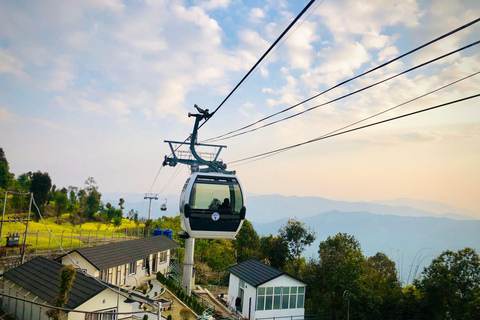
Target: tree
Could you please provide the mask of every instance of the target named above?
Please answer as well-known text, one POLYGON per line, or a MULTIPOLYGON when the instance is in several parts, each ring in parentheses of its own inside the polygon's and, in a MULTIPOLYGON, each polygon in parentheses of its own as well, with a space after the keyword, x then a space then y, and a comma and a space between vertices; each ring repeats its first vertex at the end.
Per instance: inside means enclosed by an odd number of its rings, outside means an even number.
POLYGON ((57 192, 55 199, 55 212, 58 219, 60 219, 61 215, 66 212, 66 211, 68 204, 68 198, 66 194, 61 192, 57 192))
POLYGON ((467 247, 467 248, 455 252, 448 250, 432 261, 429 267, 424 269, 422 278, 413 282, 422 295, 422 299, 424 306, 424 315, 429 314, 431 319, 480 319, 480 310, 478 307, 480 303, 480 259, 475 250, 467 247))
POLYGON ((289 259, 299 259, 304 250, 307 245, 311 245, 315 241, 316 237, 315 232, 310 228, 305 226, 305 224, 295 219, 289 219, 286 225, 282 226, 279 230, 280 235, 284 242, 287 244, 289 252, 289 259))
POLYGON ((97 189, 91 189, 90 193, 86 196, 85 203, 85 210, 84 215, 87 220, 91 220, 92 219, 94 214, 98 212, 100 207, 101 201, 100 202, 101 197, 101 193, 99 193, 97 189))
POLYGON ((190 313, 189 309, 185 308, 184 308, 180 310, 180 316, 182 320, 188 320, 190 317, 190 313))
POLYGON ((270 234, 269 236, 264 236, 260 239, 261 257, 266 263, 274 267, 279 269, 283 269, 286 263, 289 253, 288 249, 288 245, 283 240, 280 236, 274 236, 270 234))
MULTIPOLYGON (((52 185, 50 176, 47 172, 43 173, 40 171, 36 171, 38 172, 33 173, 30 187, 30 191, 33 192, 36 205, 38 206, 40 210, 43 210, 43 205, 47 202, 50 189, 52 185)), ((36 210, 36 206, 33 211, 34 213, 34 220, 38 221, 40 213, 36 210)))
MULTIPOLYGON (((52 304, 53 306, 62 308, 65 307, 68 300, 67 294, 71 290, 73 282, 75 278, 76 273, 76 269, 71 265, 63 267, 60 271, 60 279, 58 287, 58 296, 53 300, 52 304)), ((51 309, 46 312, 47 316, 55 320, 61 320, 60 315, 61 313, 60 309, 51 309)))
POLYGON ((362 282, 362 278, 365 273, 365 266, 366 260, 361 251, 359 242, 352 236, 343 233, 339 233, 333 237, 329 237, 319 245, 319 260, 311 260, 303 271, 303 278, 309 285, 307 288, 307 308, 309 313, 332 312, 336 318, 345 318, 347 311, 344 301, 343 295, 346 289, 350 294, 350 315, 357 313, 361 319, 360 313, 365 314, 366 312, 365 307, 359 307, 367 304, 360 302, 365 295, 365 290, 362 282))
POLYGON ((123 221, 123 218, 121 216, 117 216, 113 218, 113 221, 114 227, 120 227, 123 221))
POLYGON ((5 156, 5 154, 2 148, 0 146, 0 188, 4 189, 6 190, 10 185, 10 184, 13 179, 13 175, 9 171, 9 164, 5 156))
POLYGON ((239 263, 243 262, 253 257, 258 257, 260 254, 260 241, 259 237, 252 224, 246 219, 245 219, 241 228, 237 235, 235 240, 232 241, 237 257, 236 262, 239 263))

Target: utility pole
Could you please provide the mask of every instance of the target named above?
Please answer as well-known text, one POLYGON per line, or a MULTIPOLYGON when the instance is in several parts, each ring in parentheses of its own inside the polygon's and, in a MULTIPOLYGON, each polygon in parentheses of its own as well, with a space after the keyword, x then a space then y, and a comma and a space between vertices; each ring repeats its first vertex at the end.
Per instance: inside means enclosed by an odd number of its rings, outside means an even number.
POLYGON ((24 238, 24 242, 23 244, 25 247, 21 249, 22 250, 21 260, 21 264, 24 264, 25 260, 26 246, 28 231, 30 218, 32 205, 33 199, 33 193, 34 192, 30 193, 30 200, 29 209, 26 226, 25 234, 24 238))
MULTIPOLYGON (((30 195, 30 193, 28 192, 26 193, 9 191, 5 191, 5 196, 3 209, 2 214, 2 218, 0 224, 0 242, 2 238, 3 225, 5 213, 7 197, 7 194, 24 195, 30 195)), ((33 193, 32 192, 31 197, 33 197, 33 193)), ((31 205, 30 203, 30 207, 31 209, 31 205)))
POLYGON ((158 194, 146 193, 144 199, 149 199, 150 201, 149 208, 149 212, 148 219, 151 219, 152 204, 152 200, 158 200, 158 194))

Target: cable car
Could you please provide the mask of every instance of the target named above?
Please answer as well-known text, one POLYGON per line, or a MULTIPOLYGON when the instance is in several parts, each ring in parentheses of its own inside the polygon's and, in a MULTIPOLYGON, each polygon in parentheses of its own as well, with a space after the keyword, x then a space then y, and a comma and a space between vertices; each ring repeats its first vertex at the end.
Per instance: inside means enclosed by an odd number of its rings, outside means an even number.
POLYGON ((237 177, 233 174, 228 174, 216 172, 194 172, 187 180, 182 190, 180 198, 180 212, 182 229, 186 231, 191 238, 204 238, 213 239, 217 238, 226 239, 234 239, 241 227, 246 214, 245 201, 240 183, 237 177))
POLYGON ((162 212, 163 211, 166 211, 167 209, 166 202, 167 204, 167 198, 165 198, 165 203, 162 204, 160 208, 162 212))

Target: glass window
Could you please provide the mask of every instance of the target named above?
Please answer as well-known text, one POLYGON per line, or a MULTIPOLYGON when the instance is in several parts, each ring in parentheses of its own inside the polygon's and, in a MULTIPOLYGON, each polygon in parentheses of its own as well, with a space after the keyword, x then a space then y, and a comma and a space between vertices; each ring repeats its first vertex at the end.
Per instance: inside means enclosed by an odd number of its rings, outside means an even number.
POLYGON ((304 306, 304 296, 303 294, 299 294, 298 297, 297 309, 298 308, 303 308, 304 306))
POLYGON ((272 295, 273 293, 273 287, 267 287, 266 292, 267 295, 272 295))
POLYGON ((297 296, 295 295, 290 295, 290 303, 289 308, 291 309, 295 309, 296 307, 296 300, 297 296))
POLYGON ((257 303, 257 310, 264 310, 264 306, 265 298, 264 296, 258 296, 257 303))
POLYGON ((298 290, 299 295, 300 293, 304 293, 305 291, 305 287, 299 287, 298 290))
POLYGON ((273 308, 274 310, 278 310, 280 309, 280 305, 281 297, 280 295, 275 295, 274 298, 273 304, 273 308))
POLYGON ((240 280, 240 282, 239 286, 242 288, 246 287, 245 286, 245 281, 244 280, 240 280))
POLYGON ((264 287, 260 287, 258 290, 258 294, 261 295, 265 295, 265 288, 264 287))
POLYGON ((267 295, 265 299, 265 310, 272 310, 272 303, 273 297, 271 295, 267 295))
POLYGON ((281 294, 282 287, 275 287, 274 290, 274 294, 281 294))
POLYGON ((287 294, 288 296, 289 292, 289 287, 283 287, 283 294, 287 294))
POLYGON ((282 309, 288 309, 289 301, 289 296, 287 293, 285 296, 285 293, 282 297, 282 309))
POLYGON ((297 292, 297 287, 291 287, 291 292, 290 290, 291 294, 296 294, 297 292))
POLYGON ((243 199, 241 190, 237 181, 235 178, 213 177, 198 176, 193 184, 189 201, 190 207, 195 210, 208 210, 209 212, 213 211, 222 210, 226 212, 231 212, 238 215, 243 205, 243 199))

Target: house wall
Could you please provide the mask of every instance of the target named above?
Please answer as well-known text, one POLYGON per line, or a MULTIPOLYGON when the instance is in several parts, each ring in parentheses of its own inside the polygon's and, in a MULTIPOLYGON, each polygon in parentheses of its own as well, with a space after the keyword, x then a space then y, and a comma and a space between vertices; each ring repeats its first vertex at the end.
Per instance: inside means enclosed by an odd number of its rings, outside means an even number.
MULTIPOLYGON (((79 311, 88 311, 92 312, 112 309, 116 309, 118 304, 120 313, 124 313, 142 311, 139 307, 139 303, 128 304, 124 302, 126 294, 120 296, 115 292, 109 289, 105 289, 104 291, 93 297, 75 309, 79 311)), ((42 307, 31 303, 18 300, 14 298, 4 297, 2 300, 2 308, 8 312, 16 314, 21 320, 50 320, 45 313, 49 308, 42 307)), ((4 293, 10 295, 36 302, 42 304, 49 303, 44 300, 37 297, 18 285, 9 281, 2 285, 4 293)), ((85 320, 86 313, 69 312, 68 314, 61 312, 61 320, 85 320)), ((131 318, 129 315, 121 315, 118 319, 131 318)))
MULTIPOLYGON (((147 275, 147 270, 143 266, 143 259, 136 261, 136 273, 126 275, 126 264, 107 269, 106 271, 113 273, 110 283, 117 285, 118 283, 117 278, 121 278, 121 284, 127 284, 134 285, 139 282, 140 277, 143 277, 147 275), (118 272, 118 268, 120 268, 120 275, 118 272)), ((90 275, 94 277, 100 277, 100 271, 95 268, 91 263, 82 256, 76 252, 71 252, 69 257, 65 255, 62 259, 62 264, 67 265, 72 264, 72 259, 77 266, 85 270, 90 275)), ((165 261, 161 261, 161 252, 156 253, 157 262, 157 271, 164 273, 168 267, 170 262, 171 250, 167 250, 165 256, 165 261)), ((150 272, 152 273, 153 261, 155 253, 149 255, 150 272)))
MULTIPOLYGON (((118 312, 123 313, 129 312, 142 311, 139 307, 139 303, 135 303, 131 304, 124 303, 126 293, 123 293, 124 296, 118 296, 118 292, 115 292, 109 289, 107 289, 102 292, 78 307, 74 310, 83 311, 101 311, 105 310, 116 309, 118 304, 119 308, 118 312)), ((85 320, 85 313, 77 313, 71 312, 69 315, 68 320, 85 320)), ((129 315, 120 315, 119 319, 125 318, 129 318, 129 315)))
MULTIPOLYGON (((251 319, 254 319, 255 310, 256 292, 256 288, 249 284, 245 282, 244 293, 244 297, 242 301, 242 309, 241 314, 243 318, 248 318, 250 314, 251 319)), ((229 283, 229 287, 227 300, 227 304, 230 309, 235 310, 235 301, 238 295, 239 291, 240 279, 236 276, 230 273, 229 283)))
MULTIPOLYGON (((2 299, 2 308, 8 312, 17 315, 19 319, 26 320, 49 320, 45 312, 50 309, 27 302, 4 296, 2 299)), ((2 284, 3 290, 5 294, 14 296, 20 298, 29 300, 33 300, 38 303, 46 303, 46 301, 37 297, 29 292, 18 285, 4 279, 4 283, 2 284)), ((61 319, 67 319, 67 315, 64 313, 61 314, 61 319)))
POLYGON ((67 256, 62 257, 62 259, 61 263, 64 265, 71 265, 73 259, 73 261, 76 265, 73 266, 75 267, 79 267, 82 269, 86 270, 87 274, 97 277, 99 276, 99 271, 89 262, 82 256, 76 252, 72 252, 67 256))
MULTIPOLYGON (((257 293, 258 288, 276 287, 306 287, 305 284, 287 275, 283 275, 279 277, 259 286, 260 287, 256 288, 245 282, 244 294, 244 298, 242 302, 242 308, 241 317, 248 319, 260 319, 265 318, 269 319, 283 317, 303 317, 304 313, 304 308, 272 310, 257 310, 257 293)), ((240 280, 237 276, 230 273, 227 306, 234 311, 235 307, 235 300, 238 295, 240 280)))
MULTIPOLYGON (((260 319, 265 318, 269 319, 275 317, 275 318, 286 317, 303 317, 304 313, 304 307, 300 308, 291 309, 269 310, 256 310, 252 319, 260 319)), ((259 288, 276 287, 305 287, 305 290, 307 285, 287 275, 283 275, 279 277, 272 280, 261 285, 257 289, 257 293, 259 288)))

